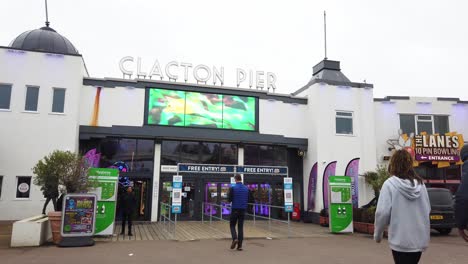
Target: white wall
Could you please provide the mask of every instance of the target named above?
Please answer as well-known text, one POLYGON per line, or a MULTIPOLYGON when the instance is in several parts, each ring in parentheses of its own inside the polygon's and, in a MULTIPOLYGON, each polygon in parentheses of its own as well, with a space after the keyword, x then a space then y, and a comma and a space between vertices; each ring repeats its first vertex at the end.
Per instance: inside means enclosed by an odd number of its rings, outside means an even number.
POLYGON ((293 104, 275 100, 265 100, 261 99, 259 102, 259 132, 263 134, 270 134, 283 135, 287 137, 307 138, 306 125, 302 123, 306 115, 307 105, 301 104, 293 104))
POLYGON ((16 176, 33 176, 32 169, 39 159, 57 149, 64 150, 77 151, 78 145, 78 128, 80 90, 82 86, 83 75, 85 74, 82 57, 76 56, 51 55, 44 53, 10 51, 6 49, 0 49, 0 83, 12 84, 11 111, 0 111, 0 122, 3 126, 0 130, 0 175, 4 175, 2 194, 0 201, 0 220, 12 220, 25 218, 42 212, 43 196, 39 188, 32 185, 29 200, 16 200, 16 176), (26 90, 26 85, 39 86, 38 113, 24 113, 26 90), (64 114, 51 114, 52 106, 52 87, 66 89, 64 114))
MULTIPOLYGON (((308 114, 303 123, 308 126, 308 135, 310 140, 308 153, 304 161, 304 186, 305 200, 304 202, 306 206, 309 177, 310 170, 315 162, 318 162, 318 173, 316 199, 316 212, 323 208, 323 203, 322 180, 325 167, 331 162, 337 161, 336 171, 336 175, 344 175, 346 167, 351 160, 355 158, 360 158, 359 171, 359 175, 366 171, 375 169, 376 165, 374 141, 375 143, 375 138, 373 104, 373 89, 368 89, 345 87, 329 85, 323 83, 312 85, 309 89, 309 95, 308 114), (336 111, 353 111, 353 135, 336 135, 336 111)), ((362 179, 360 179, 359 186, 359 204, 362 205, 372 198, 362 179)))
POLYGON ((464 135, 466 142, 468 139, 468 104, 458 104, 454 101, 438 101, 437 98, 421 97, 412 97, 408 100, 395 100, 380 102, 374 102, 375 116, 376 146, 378 162, 380 163, 384 163, 382 160, 383 156, 390 156, 392 152, 389 149, 390 145, 386 143, 388 139, 399 139, 398 131, 400 128, 400 123, 399 114, 418 114, 441 115, 449 115, 449 128, 451 132, 457 132, 464 135))
MULTIPOLYGON (((113 125, 132 126, 142 126, 144 119, 145 93, 145 89, 121 87, 111 88, 105 88, 101 88, 99 108, 98 126, 106 126, 108 127, 113 125)), ((93 114, 96 92, 97 88, 92 86, 83 86, 82 98, 80 104, 81 117, 80 118, 80 125, 91 125, 93 114)))

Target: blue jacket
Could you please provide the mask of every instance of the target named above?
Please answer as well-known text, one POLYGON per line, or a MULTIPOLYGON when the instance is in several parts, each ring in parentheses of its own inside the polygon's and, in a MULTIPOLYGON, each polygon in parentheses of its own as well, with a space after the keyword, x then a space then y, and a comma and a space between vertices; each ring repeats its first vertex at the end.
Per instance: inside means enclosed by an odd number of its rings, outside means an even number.
POLYGON ((232 202, 232 209, 247 209, 247 207, 249 200, 249 189, 243 184, 239 182, 240 183, 236 183, 236 185, 230 188, 229 197, 229 202, 232 202))

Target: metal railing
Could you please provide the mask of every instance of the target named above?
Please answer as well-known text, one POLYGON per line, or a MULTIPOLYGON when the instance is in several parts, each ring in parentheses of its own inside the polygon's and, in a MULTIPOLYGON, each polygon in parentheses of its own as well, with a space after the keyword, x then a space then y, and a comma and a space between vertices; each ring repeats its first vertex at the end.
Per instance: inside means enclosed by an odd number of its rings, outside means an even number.
POLYGON ((209 221, 211 225, 213 219, 219 220, 222 221, 229 221, 223 218, 223 209, 228 209, 230 210, 231 205, 216 204, 212 203, 204 202, 202 204, 202 222, 203 224, 205 220, 204 218, 205 216, 209 216, 209 221), (214 214, 212 213, 214 208, 219 208, 219 218, 217 212, 214 214), (209 213, 206 213, 206 209, 208 209, 209 207, 209 213))
POLYGON ((172 214, 172 205, 166 203, 160 202, 160 222, 163 223, 163 224, 165 231, 172 235, 172 238, 175 239, 176 237, 177 215, 178 214, 172 214))
MULTIPOLYGON (((268 230, 271 234, 272 225, 272 221, 274 223, 287 224, 288 238, 291 236, 291 226, 290 213, 287 213, 287 220, 284 220, 272 218, 271 213, 272 209, 277 209, 280 211, 284 210, 284 206, 276 206, 267 204, 249 203, 247 204, 253 207, 252 214, 246 211, 246 215, 253 217, 253 225, 255 226, 258 219, 268 221, 268 230), (256 205, 266 206, 268 213, 268 217, 266 216, 258 215, 256 212, 256 205)), ((209 223, 212 223, 213 219, 223 221, 229 222, 230 221, 223 218, 223 209, 227 209, 231 211, 231 204, 218 204, 203 202, 202 205, 202 224, 205 220, 205 216, 209 216, 209 223), (219 215, 217 211, 212 214, 213 208, 219 208, 219 215), (210 208, 208 213, 206 212, 205 208, 210 208)))
POLYGON ((268 230, 271 234, 271 224, 272 222, 277 223, 287 224, 288 234, 288 239, 290 236, 291 232, 291 228, 290 213, 287 213, 287 220, 283 220, 274 218, 271 217, 271 213, 273 208, 277 209, 280 211, 284 210, 284 206, 276 206, 267 204, 249 203, 247 204, 253 207, 252 212, 252 214, 248 213, 245 214, 253 217, 253 225, 256 225, 256 218, 266 220, 268 221, 268 230), (258 205, 262 206, 266 206, 268 213, 268 217, 259 215, 256 212, 256 206, 259 206, 258 205))

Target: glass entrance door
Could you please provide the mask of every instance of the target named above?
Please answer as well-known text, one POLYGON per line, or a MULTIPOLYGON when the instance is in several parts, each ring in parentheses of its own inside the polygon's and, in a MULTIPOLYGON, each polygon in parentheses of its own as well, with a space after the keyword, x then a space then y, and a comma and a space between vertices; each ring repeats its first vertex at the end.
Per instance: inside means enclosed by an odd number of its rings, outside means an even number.
POLYGON ((149 220, 149 210, 150 212, 148 195, 149 180, 134 180, 134 188, 133 188, 137 201, 136 220, 139 221, 145 221, 149 220))
POLYGON ((133 187, 133 192, 136 198, 135 213, 134 211, 133 220, 138 221, 150 221, 150 213, 151 209, 150 202, 151 197, 149 196, 151 192, 151 182, 149 179, 139 178, 129 178, 127 186, 119 185, 118 190, 118 194, 116 216, 116 220, 120 221, 122 217, 122 213, 121 202, 120 198, 124 195, 126 191, 126 187, 129 186, 133 187))
POLYGON ((213 215, 219 217, 220 215, 220 207, 215 205, 222 205, 222 211, 221 215, 224 216, 230 215, 230 209, 226 207, 229 203, 228 199, 230 184, 228 183, 211 182, 207 182, 205 184, 205 188, 204 203, 205 201, 204 211, 205 215, 213 215))
POLYGON ((269 183, 251 183, 250 184, 246 184, 246 185, 252 194, 252 195, 254 199, 254 205, 252 210, 254 210, 256 215, 264 216, 268 216, 270 212, 270 208, 267 206, 272 204, 272 190, 269 183))
MULTIPOLYGON (((180 220, 196 220, 196 197, 195 199, 196 191, 196 183, 193 181, 187 181, 183 182, 182 193, 182 211, 178 216, 180 220)), ((161 197, 160 202, 162 202, 171 205, 172 203, 172 181, 163 181, 162 184, 161 197)), ((165 207, 160 207, 160 214, 164 215, 168 215, 169 212, 167 212, 165 207)))

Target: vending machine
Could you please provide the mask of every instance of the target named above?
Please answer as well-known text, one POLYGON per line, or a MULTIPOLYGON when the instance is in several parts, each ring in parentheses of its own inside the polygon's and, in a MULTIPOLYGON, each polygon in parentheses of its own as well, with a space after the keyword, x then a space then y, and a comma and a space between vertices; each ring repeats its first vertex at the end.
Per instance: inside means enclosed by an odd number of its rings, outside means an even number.
POLYGON ((329 202, 328 206, 329 210, 329 228, 332 233, 353 233, 353 211, 351 185, 351 178, 346 176, 329 176, 329 202))
POLYGON ((88 192, 93 193, 97 195, 96 219, 95 230, 95 235, 112 235, 114 229, 116 210, 117 192, 119 172, 119 169, 97 168, 91 168, 89 171, 89 177, 91 181, 95 181, 96 187, 88 192))

